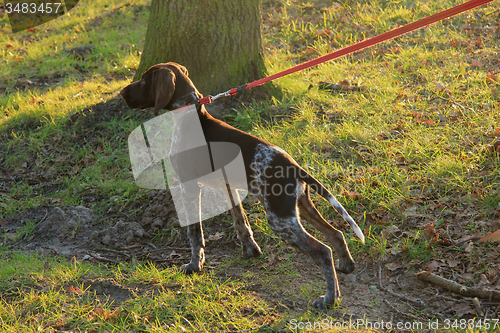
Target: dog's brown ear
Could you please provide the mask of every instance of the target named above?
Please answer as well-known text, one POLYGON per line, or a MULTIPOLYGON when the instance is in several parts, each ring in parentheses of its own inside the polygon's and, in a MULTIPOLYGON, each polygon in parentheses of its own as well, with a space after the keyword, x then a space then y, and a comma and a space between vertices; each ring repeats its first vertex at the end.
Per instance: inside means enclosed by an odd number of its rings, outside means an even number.
POLYGON ((175 74, 171 70, 164 68, 158 70, 153 73, 153 87, 155 94, 154 116, 158 116, 160 110, 166 106, 170 101, 174 93, 175 89, 175 74))

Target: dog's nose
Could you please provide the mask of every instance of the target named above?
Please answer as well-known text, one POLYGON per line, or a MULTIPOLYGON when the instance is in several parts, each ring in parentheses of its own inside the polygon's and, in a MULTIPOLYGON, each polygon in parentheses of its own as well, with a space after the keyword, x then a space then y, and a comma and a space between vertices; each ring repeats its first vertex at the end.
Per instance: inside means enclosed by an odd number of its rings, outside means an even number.
POLYGON ((125 95, 125 88, 124 88, 120 91, 120 94, 123 98, 125 95))

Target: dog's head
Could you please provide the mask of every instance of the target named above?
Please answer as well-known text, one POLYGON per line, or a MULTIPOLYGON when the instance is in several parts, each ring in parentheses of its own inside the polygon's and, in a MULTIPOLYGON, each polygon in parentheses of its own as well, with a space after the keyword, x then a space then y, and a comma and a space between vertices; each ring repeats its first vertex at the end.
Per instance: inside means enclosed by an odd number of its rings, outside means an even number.
POLYGON ((164 64, 158 64, 151 67, 143 74, 141 79, 130 84, 121 90, 120 94, 130 108, 141 108, 154 107, 154 115, 157 116, 160 109, 173 110, 196 102, 203 97, 198 91, 188 76, 188 72, 185 67, 173 62, 164 64))

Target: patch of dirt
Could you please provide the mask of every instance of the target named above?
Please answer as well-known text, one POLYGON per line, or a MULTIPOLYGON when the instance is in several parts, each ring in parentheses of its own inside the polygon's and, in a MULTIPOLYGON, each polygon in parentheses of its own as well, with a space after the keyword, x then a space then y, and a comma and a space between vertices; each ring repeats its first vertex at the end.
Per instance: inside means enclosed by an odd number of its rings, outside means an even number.
MULTIPOLYGON (((68 207, 42 206, 29 210, 23 214, 6 218, 0 224, 5 239, 17 235, 30 223, 34 223, 33 234, 21 235, 21 239, 11 243, 12 250, 35 251, 97 262, 114 263, 131 260, 135 257, 140 260, 148 260, 160 266, 181 265, 189 261, 190 251, 184 228, 177 227, 178 221, 169 191, 152 191, 140 217, 135 221, 122 219, 108 225, 97 222, 100 218, 86 207, 68 207), (155 234, 162 234, 163 238, 156 238, 155 244, 151 244, 155 234)), ((427 323, 429 319, 472 318, 476 315, 470 298, 458 296, 416 279, 413 273, 422 270, 421 262, 406 266, 395 255, 379 263, 367 258, 356 258, 358 262, 355 272, 347 275, 338 274, 340 287, 343 298, 341 307, 327 310, 333 321, 347 322, 353 320, 364 319, 376 323, 382 320, 403 323, 418 322, 427 323)), ((325 290, 324 281, 319 267, 312 263, 310 258, 288 247, 279 246, 276 240, 257 232, 256 240, 263 245, 264 257, 248 260, 242 257, 241 249, 228 220, 228 213, 204 223, 205 237, 207 241, 206 254, 207 258, 206 271, 215 270, 216 276, 222 280, 237 279, 247 284, 244 289, 276 306, 277 311, 302 313, 309 308, 312 301, 325 290), (283 265, 291 265, 296 274, 292 276, 288 272, 285 282, 280 276, 284 271, 283 265), (230 267, 223 269, 224 261, 241 257, 230 267)), ((117 304, 134 297, 148 288, 141 286, 130 288, 122 286, 112 279, 89 279, 82 282, 102 301, 112 301, 117 304)), ((498 318, 499 303, 485 302, 483 306, 489 313, 489 318, 498 318)))
POLYGON ((95 294, 98 299, 103 303, 109 302, 110 304, 112 301, 114 306, 119 306, 123 302, 129 299, 134 298, 138 295, 130 288, 125 287, 121 285, 111 278, 99 278, 95 279, 87 279, 83 281, 84 287, 88 286, 88 293, 95 294))
POLYGON ((121 220, 117 221, 112 227, 99 231, 95 231, 91 236, 91 240, 97 244, 95 245, 102 244, 108 246, 111 248, 121 247, 133 244, 139 242, 145 238, 149 237, 149 234, 136 222, 125 223, 121 220))
POLYGON ((12 239, 17 241, 10 245, 13 249, 30 251, 35 250, 40 250, 49 254, 53 254, 70 257, 78 254, 83 251, 84 240, 90 235, 90 231, 95 225, 95 218, 92 210, 81 206, 73 207, 39 206, 40 207, 30 209, 22 215, 8 217, 3 220, 1 231, 3 231, 3 235, 4 239, 12 239))

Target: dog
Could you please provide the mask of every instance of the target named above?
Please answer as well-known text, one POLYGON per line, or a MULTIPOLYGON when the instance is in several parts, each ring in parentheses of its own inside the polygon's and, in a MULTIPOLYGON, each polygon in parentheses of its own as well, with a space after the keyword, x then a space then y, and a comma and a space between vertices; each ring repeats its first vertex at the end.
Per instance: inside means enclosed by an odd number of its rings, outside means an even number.
MULTIPOLYGON (((171 62, 152 66, 143 74, 141 79, 128 85, 119 92, 130 109, 154 107, 154 113, 156 117, 161 109, 172 111, 190 104, 195 104, 206 142, 231 142, 240 147, 246 173, 249 194, 257 196, 266 212, 269 227, 279 237, 288 244, 308 255, 320 266, 326 282, 326 293, 313 302, 313 307, 322 308, 339 301, 340 294, 336 271, 351 273, 355 266, 342 232, 336 229, 321 216, 310 199, 309 188, 313 189, 322 197, 327 200, 352 228, 364 244, 364 237, 362 231, 344 208, 326 188, 297 164, 295 160, 281 148, 235 128, 211 116, 203 105, 199 105, 198 100, 203 97, 190 79, 186 68, 176 63, 171 62), (334 266, 331 248, 310 235, 300 223, 302 217, 320 231, 334 248, 339 258, 334 266), (270 191, 277 186, 285 191, 270 191)), ((181 269, 187 274, 202 271, 205 259, 204 249, 205 245, 199 207, 185 207, 187 216, 193 223, 188 225, 187 232, 191 248, 191 261, 181 269)), ((244 255, 248 257, 256 257, 263 254, 255 240, 247 217, 240 201, 231 211, 237 236, 241 243, 244 255)), ((200 189, 197 185, 186 188, 181 184, 181 196, 195 202, 200 200, 200 189)), ((181 137, 173 138, 173 144, 188 138, 189 133, 175 132, 181 137)))

